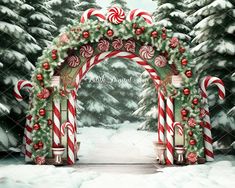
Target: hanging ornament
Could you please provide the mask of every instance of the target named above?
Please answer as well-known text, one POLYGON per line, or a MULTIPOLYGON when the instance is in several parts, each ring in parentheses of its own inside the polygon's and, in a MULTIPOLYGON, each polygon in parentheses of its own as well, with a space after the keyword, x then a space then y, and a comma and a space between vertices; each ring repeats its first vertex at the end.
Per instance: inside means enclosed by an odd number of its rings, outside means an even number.
POLYGON ((49 70, 50 69, 50 65, 49 62, 44 62, 42 65, 42 66, 45 70, 49 70))
POLYGON ((83 38, 87 39, 88 38, 90 37, 90 33, 88 31, 84 31, 82 34, 83 38))
POLYGON ((110 46, 110 44, 107 40, 103 39, 101 39, 98 44, 98 49, 103 52, 108 51, 110 46))
POLYGON ((107 32, 107 35, 110 37, 112 37, 114 34, 113 30, 111 29, 110 28, 107 32))
POLYGON ((162 36, 163 41, 164 40, 167 38, 167 34, 166 33, 162 33, 161 38, 162 36))
POLYGON ((46 110, 43 108, 39 110, 39 115, 41 116, 45 116, 46 114, 46 110))
POLYGON ((80 49, 80 55, 85 58, 89 58, 92 57, 92 56, 94 52, 94 48, 93 50, 92 46, 87 44, 88 45, 83 45, 80 49))
POLYGON ((36 78, 38 81, 42 81, 43 79, 43 75, 42 74, 38 74, 37 73, 36 78))
POLYGON ((192 146, 196 145, 196 140, 195 139, 191 139, 189 142, 190 145, 192 146))
POLYGON ((192 71, 191 70, 187 70, 185 73, 185 75, 189 78, 193 77, 192 76, 192 71))
POLYGON ((55 49, 54 49, 50 52, 53 54, 57 54, 58 51, 55 49))
POLYGON ((188 153, 187 157, 187 161, 191 164, 195 164, 197 161, 197 154, 193 152, 189 152, 191 153, 188 153))
POLYGON ((38 150, 39 148, 38 144, 34 144, 33 146, 34 150, 38 150))
POLYGON ((188 60, 185 58, 184 57, 181 61, 181 65, 184 66, 186 66, 188 64, 188 60))
POLYGON ((157 31, 153 31, 152 33, 151 31, 151 37, 156 38, 157 38, 158 34, 158 32, 157 31))
POLYGON ((42 149, 44 145, 42 141, 39 141, 38 143, 39 149, 42 149))
POLYGON ((118 7, 112 7, 114 8, 110 8, 108 11, 107 15, 108 21, 114 24, 118 24, 122 23, 125 19, 125 14, 123 10, 124 9, 122 9, 118 7))
POLYGON ((67 63, 69 67, 74 68, 80 65, 80 58, 78 56, 74 55, 71 55, 73 56, 69 56, 66 60, 66 64, 67 63))
POLYGON ((136 44, 135 43, 133 40, 129 39, 129 41, 128 39, 124 46, 127 52, 130 52, 135 53, 136 44))
POLYGON ((192 102, 194 105, 198 105, 199 101, 199 99, 197 98, 193 98, 192 102))
POLYGON ((145 27, 143 26, 140 28, 142 32, 145 32, 145 27))
POLYGON ((186 50, 184 47, 179 47, 179 51, 182 55, 186 50))
POLYGON ((174 48, 173 49, 175 48, 179 45, 179 41, 177 37, 172 37, 170 40, 170 45, 169 43, 170 48, 174 48))
POLYGON ((186 116, 188 115, 188 111, 186 109, 182 109, 181 111, 181 115, 185 117, 186 116))
POLYGON ((192 137, 193 135, 193 131, 190 130, 188 133, 188 135, 192 137))
POLYGON ((190 93, 190 89, 188 88, 184 88, 183 91, 184 95, 189 95, 190 93))
POLYGON ((122 39, 118 38, 119 39, 114 39, 114 42, 113 40, 112 45, 115 50, 119 50, 123 47, 123 43, 122 39))
POLYGON ((136 29, 138 26, 136 23, 133 23, 132 26, 132 28, 136 29))
POLYGON ((190 117, 188 121, 188 125, 193 128, 197 125, 197 123, 195 119, 196 118, 190 117))
POLYGON ((37 131, 38 130, 40 129, 40 125, 37 123, 33 125, 33 130, 37 131))
POLYGON ((49 126, 53 124, 53 121, 50 119, 47 120, 47 125, 49 125, 49 126))
POLYGON ((65 33, 61 35, 59 39, 60 43, 68 43, 69 42, 69 38, 67 34, 65 33))
POLYGON ((139 28, 135 30, 135 34, 137 35, 141 35, 142 34, 142 30, 139 28))
POLYGON ((161 67, 161 68, 166 66, 167 62, 167 60, 164 56, 160 55, 156 57, 154 63, 157 67, 161 67))
POLYGON ((45 157, 41 156, 43 157, 39 156, 37 156, 35 159, 35 163, 39 165, 41 165, 45 164, 46 160, 45 161, 45 157))
POLYGON ((154 56, 155 51, 153 47, 151 46, 150 46, 145 45, 141 47, 139 51, 139 53, 141 57, 142 58, 146 60, 149 60, 153 58, 154 56))

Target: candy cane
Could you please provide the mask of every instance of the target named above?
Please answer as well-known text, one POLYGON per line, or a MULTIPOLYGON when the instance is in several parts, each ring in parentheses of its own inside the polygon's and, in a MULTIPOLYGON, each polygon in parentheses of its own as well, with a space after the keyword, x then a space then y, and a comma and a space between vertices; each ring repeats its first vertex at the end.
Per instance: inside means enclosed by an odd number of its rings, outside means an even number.
POLYGON ((61 127, 61 135, 64 136, 65 134, 65 129, 67 126, 68 130, 67 142, 68 144, 68 157, 67 161, 69 165, 74 164, 75 162, 74 147, 75 147, 74 138, 74 131, 75 133, 74 126, 69 122, 65 122, 67 123, 63 123, 61 127))
POLYGON ((32 140, 32 130, 31 121, 32 117, 33 116, 30 115, 26 116, 26 122, 24 131, 23 144, 22 151, 25 156, 25 161, 28 162, 32 161, 32 157, 31 159, 32 154, 32 150, 31 146, 32 140))
POLYGON ((58 100, 54 100, 53 103, 53 116, 54 120, 53 127, 53 147, 58 147, 60 145, 61 141, 60 137, 61 137, 60 133, 61 119, 60 104, 60 101, 58 100))
POLYGON ((121 58, 130 59, 128 60, 134 61, 138 64, 142 66, 149 74, 153 81, 156 86, 159 86, 160 84, 160 78, 157 74, 154 68, 145 61, 138 56, 128 52, 120 51, 111 51, 107 52, 104 52, 92 57, 91 59, 87 60, 87 61, 79 70, 78 74, 76 78, 76 84, 77 90, 82 79, 91 68, 97 64, 104 61, 106 59, 114 57, 121 58))
POLYGON ((132 20, 136 18, 134 17, 143 17, 146 22, 151 25, 153 25, 153 20, 151 14, 143 10, 137 9, 135 9, 131 11, 130 12, 127 18, 128 21, 132 21, 132 20))
MULTIPOLYGON (((73 129, 75 133, 75 115, 76 117, 75 110, 75 101, 76 95, 74 90, 72 90, 69 96, 68 103, 68 121, 73 128, 73 129)), ((68 164, 71 165, 75 163, 75 137, 73 133, 72 135, 71 133, 70 138, 73 144, 69 143, 70 142, 68 139, 68 148, 69 146, 68 155, 68 164)))
POLYGON ((20 92, 21 89, 32 89, 33 86, 32 83, 26 80, 19 80, 15 86, 14 88, 14 92, 13 94, 15 97, 17 101, 21 102, 23 99, 23 98, 20 92))
POLYGON ((183 128, 182 124, 178 122, 174 122, 173 125, 174 130, 176 126, 178 128, 178 132, 180 136, 183 136, 183 128))
POLYGON ((165 119, 165 101, 163 92, 160 89, 158 92, 158 143, 164 143, 165 139, 164 133, 165 119))
POLYGON ((209 161, 213 161, 214 159, 214 157, 212 143, 211 126, 209 112, 208 99, 207 101, 208 96, 207 89, 210 85, 215 84, 218 88, 219 99, 223 100, 225 96, 225 89, 224 84, 221 79, 220 79, 216 77, 207 76, 203 78, 200 85, 201 91, 202 101, 204 105, 205 114, 204 119, 205 123, 204 132, 204 136, 205 152, 206 160, 209 161))
POLYGON ((93 8, 86 10, 83 14, 80 20, 81 23, 83 23, 87 21, 91 16, 95 16, 96 17, 101 21, 105 21, 106 19, 105 15, 99 10, 97 10, 93 8))
POLYGON ((172 97, 167 97, 166 102, 166 128, 167 132, 166 133, 166 163, 167 165, 171 165, 173 164, 174 148, 174 141, 173 136, 174 132, 173 128, 174 116, 173 102, 174 102, 172 97))

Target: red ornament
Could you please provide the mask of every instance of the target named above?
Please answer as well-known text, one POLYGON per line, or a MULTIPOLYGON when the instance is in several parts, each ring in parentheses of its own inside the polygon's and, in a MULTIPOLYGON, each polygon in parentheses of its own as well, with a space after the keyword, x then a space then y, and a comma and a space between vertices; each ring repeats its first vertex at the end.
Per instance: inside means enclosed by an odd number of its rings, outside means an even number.
POLYGON ((39 141, 38 143, 39 149, 42 149, 44 145, 42 141, 39 141))
POLYGON ((188 153, 187 158, 188 162, 191 164, 195 164, 197 161, 197 154, 193 152, 189 152, 191 153, 188 153))
POLYGON ((48 89, 44 88, 41 92, 37 94, 37 97, 40 99, 45 99, 49 98, 50 95, 50 91, 48 89))
POLYGON ((88 31, 84 31, 82 34, 83 38, 87 39, 88 38, 90 37, 90 33, 88 31))
POLYGON ((40 117, 41 116, 45 116, 46 114, 46 110, 44 109, 40 109, 39 112, 40 117))
POLYGON ((151 34, 151 37, 156 38, 157 38, 158 34, 158 32, 157 31, 153 31, 151 34))
POLYGON ((184 57, 181 61, 181 65, 184 66, 186 66, 188 64, 188 60, 185 58, 184 57))
POLYGON ((57 54, 57 50, 55 49, 53 49, 52 52, 52 54, 57 54))
POLYGON ((145 31, 145 27, 143 26, 140 28, 143 33, 145 31))
POLYGON ((190 130, 188 133, 188 135, 192 137, 193 135, 193 131, 190 130))
POLYGON ((162 33, 161 37, 163 37, 161 38, 165 40, 167 38, 167 34, 166 33, 162 33))
POLYGON ((36 78, 38 81, 42 81, 43 79, 43 75, 42 74, 38 74, 37 73, 36 78))
POLYGON ((113 30, 111 29, 110 28, 107 32, 107 35, 110 37, 112 37, 114 34, 113 30))
POLYGON ((52 57, 53 60, 56 60, 57 58, 57 54, 55 54, 53 53, 51 57, 52 57))
POLYGON ((184 95, 189 95, 190 93, 190 89, 188 88, 184 88, 183 91, 184 95))
POLYGON ((199 99, 197 98, 193 98, 192 102, 195 106, 196 105, 199 103, 199 99))
POLYGON ((197 125, 197 123, 195 119, 196 118, 190 117, 188 121, 188 125, 193 128, 197 125))
POLYGON ((182 55, 186 50, 184 47, 180 47, 179 50, 179 51, 182 55))
POLYGON ((138 26, 136 23, 133 23, 132 26, 132 28, 136 29, 138 26))
POLYGON ((203 121, 202 120, 199 124, 200 126, 204 128, 204 124, 205 125, 203 121))
POLYGON ((186 116, 188 115, 188 111, 186 109, 182 109, 181 111, 181 115, 185 117, 186 116))
POLYGON ((185 73, 185 75, 189 78, 193 77, 192 76, 192 71, 191 70, 187 70, 185 73))
POLYGON ((170 48, 175 48, 179 45, 179 41, 177 37, 172 37, 170 40, 170 46, 169 44, 170 48))
POLYGON ((33 129, 35 130, 39 130, 40 129, 40 125, 37 123, 33 125, 33 129))
POLYGON ((54 122, 50 119, 48 119, 47 122, 48 125, 52 125, 53 123, 54 122))
POLYGON ((34 144, 33 146, 34 150, 38 150, 39 148, 38 144, 34 144))
POLYGON ((49 70, 50 69, 50 65, 49 62, 44 62, 42 65, 42 66, 45 70, 49 70))
POLYGON ((139 27, 137 30, 136 28, 135 34, 137 35, 141 35, 142 33, 142 31, 139 27))
POLYGON ((196 140, 195 139, 191 139, 189 142, 190 145, 192 146, 196 145, 196 140))

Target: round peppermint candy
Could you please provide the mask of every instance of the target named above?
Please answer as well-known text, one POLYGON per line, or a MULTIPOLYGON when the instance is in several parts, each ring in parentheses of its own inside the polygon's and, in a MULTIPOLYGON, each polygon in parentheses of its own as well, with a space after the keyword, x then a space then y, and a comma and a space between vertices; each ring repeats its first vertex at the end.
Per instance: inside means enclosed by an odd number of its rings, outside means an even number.
POLYGON ((92 46, 87 44, 87 45, 82 46, 80 50, 80 55, 85 58, 89 58, 92 57, 92 56, 94 52, 94 48, 93 50, 92 46))
POLYGON ((113 40, 112 45, 115 50, 119 50, 123 47, 123 43, 122 39, 114 39, 114 42, 113 40))
POLYGON ((134 41, 129 39, 129 41, 128 39, 124 46, 127 52, 130 52, 135 53, 135 51, 136 45, 134 41))
POLYGON ((68 57, 66 62, 68 63, 66 64, 70 65, 68 66, 73 68, 76 67, 80 64, 80 58, 78 56, 74 55, 73 55, 69 57, 68 57))
POLYGON ((103 39, 101 39, 98 44, 98 49, 101 51, 108 51, 110 46, 110 44, 107 40, 103 39))
POLYGON ((118 7, 112 7, 114 8, 110 8, 107 14, 108 21, 114 24, 118 24, 122 23, 125 19, 125 14, 123 10, 124 9, 122 9, 118 7))
POLYGON ((139 51, 140 55, 143 59, 148 60, 152 59, 154 56, 154 52, 155 52, 153 47, 152 46, 144 45, 146 46, 142 46, 139 51))
POLYGON ((154 62, 157 67, 165 67, 167 63, 167 60, 164 56, 160 55, 156 57, 154 62))

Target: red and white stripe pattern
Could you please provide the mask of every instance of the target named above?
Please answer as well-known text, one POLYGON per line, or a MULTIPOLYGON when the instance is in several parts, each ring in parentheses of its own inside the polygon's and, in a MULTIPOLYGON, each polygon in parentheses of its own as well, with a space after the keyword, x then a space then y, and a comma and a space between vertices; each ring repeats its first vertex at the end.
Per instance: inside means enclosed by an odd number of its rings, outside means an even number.
MULTIPOLYGON (((183 127, 182 124, 180 122, 175 122, 173 123, 173 128, 174 128, 174 130, 175 130, 176 127, 178 128, 178 133, 180 136, 183 136, 183 127)), ((174 131, 174 132, 176 132, 174 131)))
POLYGON ((91 16, 95 16, 96 17, 101 21, 105 21, 106 19, 105 15, 99 10, 97 10, 93 8, 86 10, 83 14, 80 20, 81 23, 85 23, 91 16))
POLYGON ((173 103, 174 101, 172 97, 167 97, 166 102, 166 164, 169 165, 173 165, 174 159, 173 160, 174 152, 174 130, 173 126, 174 118, 174 107, 173 109, 174 104, 173 103))
POLYGON ((61 125, 61 113, 60 104, 60 100, 54 100, 53 103, 53 117, 54 121, 53 126, 53 147, 58 147, 61 143, 61 136, 60 131, 61 133, 60 129, 61 125))
POLYGON ((158 92, 158 143, 163 143, 165 142, 165 138, 164 134, 165 130, 165 100, 163 92, 160 89, 158 92))
POLYGON ((137 9, 135 9, 131 11, 130 12, 127 18, 128 21, 131 21, 137 17, 143 17, 146 22, 147 23, 151 25, 153 25, 153 20, 151 14, 143 10, 137 9))
POLYGON ((201 81, 200 85, 201 91, 201 95, 203 99, 203 101, 202 99, 204 105, 205 115, 203 119, 205 121, 204 132, 204 136, 205 152, 206 160, 209 161, 213 161, 214 159, 214 154, 213 152, 212 141, 211 126, 209 112, 208 99, 207 101, 208 96, 207 89, 209 86, 215 84, 218 88, 219 99, 223 100, 225 96, 225 89, 224 84, 221 79, 220 79, 216 77, 206 76, 201 81))
POLYGON ((75 163, 75 156, 74 149, 75 145, 74 140, 74 131, 75 133, 74 127, 70 122, 66 122, 62 124, 61 129, 61 135, 64 136, 65 134, 65 129, 66 127, 68 131, 67 132, 67 137, 68 151, 67 162, 70 166, 71 165, 75 163))
POLYGON ((26 122, 24 131, 23 144, 23 153, 25 156, 25 161, 28 162, 32 161, 32 157, 31 159, 32 153, 32 149, 31 145, 32 141, 32 128, 31 121, 32 117, 33 116, 30 115, 26 116, 26 122))
POLYGON ((151 66, 145 61, 138 56, 134 54, 128 52, 120 51, 110 51, 108 52, 104 52, 92 57, 91 59, 87 60, 87 61, 80 69, 78 74, 76 78, 76 85, 78 90, 79 83, 80 83, 82 79, 91 68, 97 64, 105 60, 106 59, 113 57, 118 58, 123 58, 131 60, 137 63, 143 67, 149 74, 153 81, 156 87, 160 85, 160 78, 157 74, 154 68, 151 66))
POLYGON ((72 125, 73 132, 68 133, 68 156, 67 161, 69 165, 71 165, 75 163, 75 142, 76 140, 75 135, 74 133, 76 128, 75 127, 75 115, 76 117, 75 110, 75 101, 76 95, 74 90, 73 89, 69 95, 68 104, 68 121, 70 124, 71 127, 72 125))
POLYGON ((20 90, 24 88, 24 89, 28 89, 28 90, 32 89, 33 86, 32 83, 26 80, 19 80, 15 86, 14 88, 14 92, 13 94, 15 97, 17 101, 21 102, 23 99, 22 94, 21 96, 20 90))

